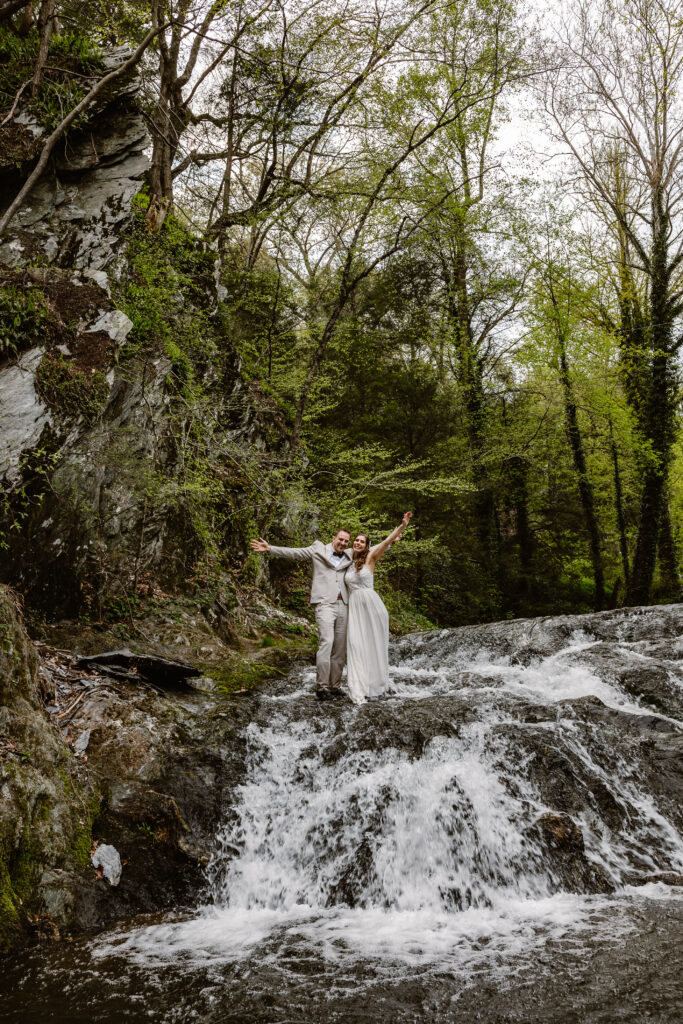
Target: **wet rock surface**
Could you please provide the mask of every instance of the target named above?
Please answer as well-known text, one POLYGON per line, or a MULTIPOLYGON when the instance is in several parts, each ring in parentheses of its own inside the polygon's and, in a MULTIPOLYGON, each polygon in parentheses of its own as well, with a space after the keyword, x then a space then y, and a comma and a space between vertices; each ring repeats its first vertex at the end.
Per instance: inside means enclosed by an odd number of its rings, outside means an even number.
MULTIPOLYGON (((211 721, 212 694, 134 692, 130 680, 88 689, 71 718, 74 738, 89 733, 86 755, 107 784, 107 810, 97 825, 98 836, 121 852, 122 872, 118 887, 99 880, 109 904, 85 901, 101 923, 147 908, 154 912, 69 946, 24 953, 9 966, 5 1020, 21 1005, 28 1021, 48 1008, 54 1020, 79 1020, 83 1011, 124 1020, 327 1021, 549 1022, 668 1021, 675 1019, 683 992, 673 961, 682 930, 680 884, 683 873, 683 726, 671 712, 679 678, 673 653, 683 624, 683 606, 529 623, 506 623, 402 638, 393 645, 392 693, 361 708, 313 700, 313 671, 298 669, 235 706, 229 725, 211 721), (624 682, 620 667, 638 654, 648 658, 648 687, 636 695, 624 682), (666 679, 669 712, 652 706, 657 673, 666 679), (532 632, 535 654, 514 655, 532 632)), ((58 879, 52 881, 54 907, 60 899, 58 879)))
POLYGON ((36 935, 57 936, 95 928, 142 911, 151 911, 189 904, 205 886, 204 870, 231 790, 242 776, 244 756, 243 730, 251 712, 248 696, 239 705, 219 693, 206 694, 180 684, 200 671, 184 662, 129 652, 110 652, 103 665, 89 658, 80 659, 33 645, 27 638, 12 595, 0 587, 2 646, 0 653, 0 864, 2 907, 0 938, 4 948, 36 935), (115 848, 122 870, 114 887, 106 865, 99 863, 108 846, 115 848), (124 663, 123 678, 109 674, 124 663))
POLYGON ((138 678, 161 687, 177 688, 187 684, 189 679, 201 676, 200 669, 185 662, 147 654, 137 654, 128 649, 115 651, 104 651, 94 655, 78 657, 75 662, 77 668, 89 668, 116 677, 134 680, 138 678))

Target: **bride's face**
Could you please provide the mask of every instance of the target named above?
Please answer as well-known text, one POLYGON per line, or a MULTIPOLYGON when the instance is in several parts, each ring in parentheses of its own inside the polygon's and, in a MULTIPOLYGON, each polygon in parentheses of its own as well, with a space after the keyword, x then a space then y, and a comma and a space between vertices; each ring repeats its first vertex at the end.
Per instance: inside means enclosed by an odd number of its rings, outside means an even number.
POLYGON ((363 534, 360 534, 355 537, 353 544, 353 549, 354 553, 359 554, 366 549, 368 543, 367 536, 363 534))

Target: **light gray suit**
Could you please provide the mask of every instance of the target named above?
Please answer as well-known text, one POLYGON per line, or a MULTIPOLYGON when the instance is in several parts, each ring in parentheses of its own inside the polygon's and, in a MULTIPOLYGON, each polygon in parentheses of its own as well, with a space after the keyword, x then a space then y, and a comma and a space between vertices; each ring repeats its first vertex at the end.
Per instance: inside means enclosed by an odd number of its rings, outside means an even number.
POLYGON ((337 563, 332 559, 333 547, 331 543, 326 545, 318 540, 309 546, 302 548, 291 548, 271 546, 269 552, 271 556, 297 561, 312 561, 313 571, 310 602, 314 606, 319 633, 319 644, 316 657, 317 685, 320 690, 339 690, 346 657, 347 610, 348 594, 345 579, 345 572, 352 562, 351 554, 347 551, 337 563))

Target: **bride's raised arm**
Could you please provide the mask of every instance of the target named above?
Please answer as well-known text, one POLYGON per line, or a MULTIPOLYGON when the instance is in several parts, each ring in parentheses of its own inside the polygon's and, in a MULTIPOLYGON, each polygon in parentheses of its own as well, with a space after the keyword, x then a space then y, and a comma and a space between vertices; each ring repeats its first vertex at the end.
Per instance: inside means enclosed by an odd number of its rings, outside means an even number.
POLYGON ((366 560, 366 565, 372 570, 375 564, 395 541, 400 538, 404 529, 409 523, 412 516, 412 511, 404 513, 402 521, 383 541, 371 549, 366 560))

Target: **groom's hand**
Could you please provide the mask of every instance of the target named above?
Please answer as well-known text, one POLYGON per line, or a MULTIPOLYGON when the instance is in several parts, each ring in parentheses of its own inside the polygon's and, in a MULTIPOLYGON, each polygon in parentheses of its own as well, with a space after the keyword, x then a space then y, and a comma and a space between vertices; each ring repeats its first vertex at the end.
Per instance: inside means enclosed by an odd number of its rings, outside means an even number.
POLYGON ((257 540, 251 540, 250 545, 253 550, 260 553, 266 553, 270 551, 270 546, 262 537, 257 540))

